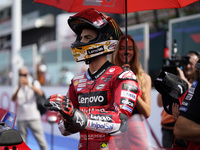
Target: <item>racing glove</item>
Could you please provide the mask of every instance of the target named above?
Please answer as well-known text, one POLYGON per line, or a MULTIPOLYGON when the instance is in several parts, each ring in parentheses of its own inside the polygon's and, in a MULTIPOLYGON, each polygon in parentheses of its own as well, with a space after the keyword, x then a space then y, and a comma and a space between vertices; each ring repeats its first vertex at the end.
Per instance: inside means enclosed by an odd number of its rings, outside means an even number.
POLYGON ((49 110, 58 111, 59 111, 63 118, 67 120, 68 121, 70 121, 74 113, 74 110, 72 102, 70 101, 68 97, 58 94, 53 94, 55 95, 51 95, 47 100, 44 105, 47 107, 48 107, 49 110))
POLYGON ((72 103, 67 96, 64 96, 59 94, 55 94, 51 96, 50 96, 47 100, 44 105, 50 109, 48 110, 59 111, 62 116, 65 120, 63 123, 63 126, 64 124, 66 130, 71 133, 75 133, 80 131, 82 130, 86 127, 87 123, 87 118, 85 114, 81 111, 78 109, 74 108, 72 103))

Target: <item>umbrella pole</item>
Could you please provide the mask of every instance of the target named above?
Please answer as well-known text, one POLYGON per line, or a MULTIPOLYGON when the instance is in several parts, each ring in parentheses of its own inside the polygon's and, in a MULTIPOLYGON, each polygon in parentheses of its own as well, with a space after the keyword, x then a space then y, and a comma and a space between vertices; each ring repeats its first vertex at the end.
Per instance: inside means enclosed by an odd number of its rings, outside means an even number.
POLYGON ((125 55, 124 53, 125 57, 125 64, 128 64, 127 55, 128 55, 127 50, 127 0, 125 0, 125 55))

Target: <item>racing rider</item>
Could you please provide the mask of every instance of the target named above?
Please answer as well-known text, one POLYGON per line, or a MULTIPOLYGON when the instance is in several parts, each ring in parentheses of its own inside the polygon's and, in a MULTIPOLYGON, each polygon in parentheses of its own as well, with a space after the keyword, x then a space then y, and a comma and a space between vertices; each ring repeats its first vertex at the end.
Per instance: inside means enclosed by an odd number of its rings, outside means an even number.
MULTIPOLYGON (((124 70, 120 67, 111 64, 107 59, 107 54, 113 52, 120 36, 122 35, 122 32, 116 23, 112 18, 101 13, 91 8, 90 9, 86 9, 69 18, 68 23, 77 36, 76 41, 70 46, 74 57, 77 62, 84 61, 89 65, 89 69, 85 72, 74 77, 69 87, 67 96, 56 94, 51 96, 46 103, 49 109, 59 111, 62 117, 59 123, 59 128, 62 134, 66 136, 75 133, 80 132, 79 150, 88 149, 86 150, 110 149, 115 149, 119 148, 119 145, 115 140, 113 136, 126 131, 128 127, 127 120, 131 115, 136 103, 137 97, 140 92, 138 83, 133 72, 129 70, 124 70)), ((120 146, 120 150, 124 148, 128 145, 124 144, 120 146)))

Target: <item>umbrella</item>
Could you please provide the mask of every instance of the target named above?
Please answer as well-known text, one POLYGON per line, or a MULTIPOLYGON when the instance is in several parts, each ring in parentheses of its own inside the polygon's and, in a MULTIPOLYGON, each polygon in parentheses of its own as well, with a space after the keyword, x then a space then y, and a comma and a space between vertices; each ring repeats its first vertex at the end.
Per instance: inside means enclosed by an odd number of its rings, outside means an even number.
POLYGON ((140 11, 149 10, 161 9, 172 8, 179 8, 183 7, 200 0, 34 0, 34 2, 42 3, 45 4, 57 7, 58 8, 62 9, 68 12, 78 12, 84 9, 93 7, 92 8, 96 9, 101 12, 113 13, 120 14, 124 14, 126 13, 125 6, 127 6, 127 13, 140 11), (127 3, 129 5, 126 5, 126 1, 127 3))
MULTIPOLYGON (((179 8, 183 7, 200 0, 34 0, 34 2, 41 3, 53 6, 64 10, 68 12, 78 12, 84 9, 89 8, 93 8, 101 12, 111 13, 120 14, 125 14, 125 34, 127 39, 127 12, 128 13, 147 10, 163 9, 170 8, 179 8)), ((126 50, 125 55, 127 56, 127 47, 126 50)), ((127 40, 126 41, 126 48, 127 46, 127 40)), ((127 62, 127 58, 126 59, 126 64, 127 62)))

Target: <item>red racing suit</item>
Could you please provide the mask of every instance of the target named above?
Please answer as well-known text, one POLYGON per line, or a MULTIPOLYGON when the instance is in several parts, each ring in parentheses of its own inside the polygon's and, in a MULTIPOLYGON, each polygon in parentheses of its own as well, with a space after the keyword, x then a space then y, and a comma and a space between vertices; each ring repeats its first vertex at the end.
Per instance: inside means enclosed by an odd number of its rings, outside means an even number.
MULTIPOLYGON (((122 116, 130 117, 135 106, 139 91, 139 86, 135 76, 133 72, 129 70, 125 71, 120 67, 114 65, 107 61, 97 72, 91 75, 88 70, 86 72, 76 76, 72 80, 72 82, 69 88, 68 95, 69 99, 72 101, 74 108, 77 108, 84 112, 87 116, 87 125, 84 130, 80 131, 80 135, 79 150, 94 150, 98 150, 102 148, 116 149, 117 145, 112 135, 124 132, 122 128, 122 116), (120 115, 124 113, 126 115, 120 115)), ((65 135, 61 121, 59 129, 64 136, 65 135)))

